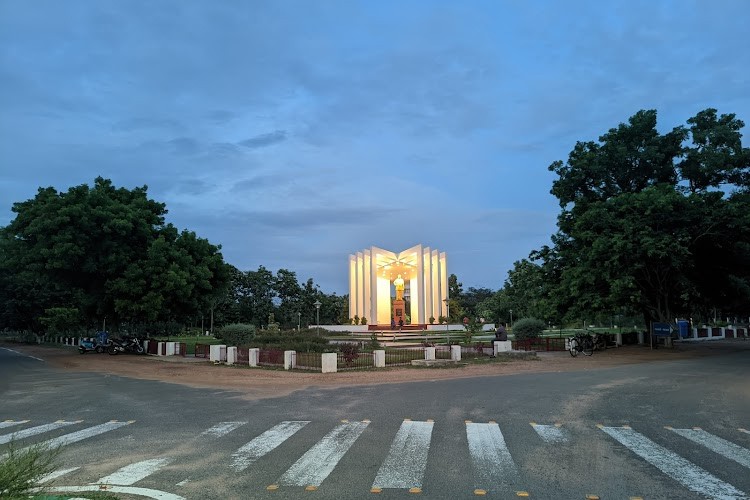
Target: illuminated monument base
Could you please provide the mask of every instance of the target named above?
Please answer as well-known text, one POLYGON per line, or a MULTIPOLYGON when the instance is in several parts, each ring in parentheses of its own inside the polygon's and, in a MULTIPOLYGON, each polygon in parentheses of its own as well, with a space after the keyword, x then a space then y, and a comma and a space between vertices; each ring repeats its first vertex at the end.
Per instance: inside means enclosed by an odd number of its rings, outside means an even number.
POLYGON ((409 310, 402 310, 404 324, 407 324, 407 314, 411 324, 427 325, 431 316, 437 322, 441 316, 447 316, 447 307, 445 301, 448 295, 446 257, 445 253, 419 244, 401 252, 396 253, 373 246, 349 256, 349 317, 367 318, 368 323, 386 326, 398 325, 395 309, 405 308, 403 304, 408 304, 409 310), (398 308, 391 306, 397 304, 398 308))

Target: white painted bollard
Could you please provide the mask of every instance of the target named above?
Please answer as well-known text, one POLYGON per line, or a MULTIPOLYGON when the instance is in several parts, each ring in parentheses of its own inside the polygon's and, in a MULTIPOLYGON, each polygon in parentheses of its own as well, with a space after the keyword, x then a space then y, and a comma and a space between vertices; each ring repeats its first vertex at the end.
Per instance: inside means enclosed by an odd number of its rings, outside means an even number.
POLYGON ((226 361, 226 345, 211 345, 210 348, 209 357, 210 361, 219 362, 226 361), (221 355, 224 353, 224 356, 221 355))
POLYGON ((617 333, 615 334, 616 340, 616 344, 618 347, 623 345, 622 339, 622 335, 621 333, 617 333))
POLYGON ((374 350, 373 353, 373 358, 374 366, 377 368, 384 368, 386 363, 385 362, 385 350, 374 350))
POLYGON ((253 367, 257 367, 258 366, 259 358, 259 348, 250 348, 249 351, 249 366, 253 367))
POLYGON ((637 336, 638 338, 638 343, 639 345, 643 345, 644 343, 644 333, 642 332, 638 332, 637 336))
POLYGON ((227 359, 226 364, 228 365, 232 365, 236 363, 237 359, 237 347, 233 346, 227 348, 227 359))
POLYGON ((174 356, 176 351, 176 350, 175 346, 176 342, 173 342, 169 341, 171 342, 166 342, 166 356, 174 356))
POLYGON ((461 347, 458 345, 452 345, 451 347, 450 345, 451 351, 451 360, 456 361, 460 361, 461 359, 461 347))
POLYGON ((721 335, 720 333, 720 338, 724 339, 725 337, 726 339, 726 331, 725 327, 721 327, 720 329, 721 335))
POLYGON ((161 341, 157 343, 157 354, 158 356, 162 356, 163 355, 165 342, 161 341))
POLYGON ((289 370, 295 368, 296 364, 296 351, 290 350, 284 352, 284 369, 289 370))
POLYGON ((426 347, 424 352, 425 360, 435 360, 435 347, 426 347))
POLYGON ((323 353, 321 356, 321 373, 337 373, 337 353, 323 353))
POLYGON ((495 357, 499 352, 508 352, 512 350, 512 341, 493 341, 494 353, 495 357))
POLYGON ((693 339, 697 339, 698 337, 698 329, 697 327, 693 327, 692 330, 692 337, 693 339))
POLYGON ((146 340, 144 340, 143 343, 144 352, 147 353, 148 353, 148 349, 150 341, 146 340))

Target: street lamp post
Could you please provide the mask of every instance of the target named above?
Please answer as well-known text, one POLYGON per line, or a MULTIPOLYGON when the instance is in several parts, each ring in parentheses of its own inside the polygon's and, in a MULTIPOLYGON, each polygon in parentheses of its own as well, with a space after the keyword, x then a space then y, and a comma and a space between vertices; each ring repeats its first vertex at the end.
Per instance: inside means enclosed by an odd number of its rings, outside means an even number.
POLYGON ((510 327, 512 330, 513 324, 513 310, 511 309, 509 310, 510 316, 510 327))
POLYGON ((316 307, 316 326, 317 334, 319 337, 320 332, 319 331, 319 311, 322 304, 317 300, 316 301, 313 305, 316 307))
POLYGON ((298 312, 298 332, 301 331, 301 312, 298 312))
POLYGON ((446 305, 446 345, 450 345, 449 338, 449 316, 450 318, 449 311, 449 300, 447 297, 444 301, 446 305))

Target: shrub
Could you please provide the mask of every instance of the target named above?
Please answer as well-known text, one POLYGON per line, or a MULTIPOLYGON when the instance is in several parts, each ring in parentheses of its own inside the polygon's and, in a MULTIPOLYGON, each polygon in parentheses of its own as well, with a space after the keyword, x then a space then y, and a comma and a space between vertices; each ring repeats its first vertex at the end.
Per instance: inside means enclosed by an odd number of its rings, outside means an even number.
POLYGON ((438 321, 440 324, 444 324, 448 321, 447 320, 446 316, 440 315, 442 316, 439 316, 438 321))
POLYGON ((354 318, 354 323, 355 325, 359 325, 360 323, 360 319, 358 315, 355 315, 354 318))
POLYGON ((431 325, 435 323, 435 318, 436 317, 432 316, 430 317, 429 318, 429 322, 431 325))
POLYGON ((257 334, 253 339, 249 346, 267 349, 293 350, 299 352, 325 352, 329 347, 328 340, 323 337, 318 336, 313 332, 299 332, 295 330, 277 332, 265 331, 257 334))
POLYGON ((360 320, 360 324, 363 325, 367 325, 367 318, 363 316, 360 320))
POLYGON ((338 348, 344 359, 346 366, 350 366, 355 360, 359 358, 359 345, 355 343, 345 343, 339 345, 338 348))
POLYGON ((545 328, 546 326, 543 321, 535 318, 524 318, 517 321, 513 326, 512 331, 516 340, 523 340, 535 338, 538 338, 545 328))
POLYGON ((0 498, 29 498, 36 489, 40 487, 42 478, 55 470, 55 461, 59 453, 59 448, 49 448, 43 445, 36 445, 20 450, 16 449, 15 445, 12 441, 10 447, 5 456, 0 462, 0 498))
POLYGON ((234 346, 243 346, 248 345, 255 336, 256 330, 254 325, 239 323, 225 325, 218 331, 216 336, 224 341, 227 345, 234 346))

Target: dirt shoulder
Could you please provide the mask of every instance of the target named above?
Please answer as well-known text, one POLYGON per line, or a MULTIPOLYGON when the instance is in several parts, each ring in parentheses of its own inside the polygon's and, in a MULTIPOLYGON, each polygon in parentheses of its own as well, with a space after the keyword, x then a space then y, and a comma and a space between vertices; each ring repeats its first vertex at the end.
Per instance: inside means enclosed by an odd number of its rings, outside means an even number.
POLYGON ((81 355, 72 347, 37 345, 7 344, 2 347, 41 359, 51 367, 63 371, 104 373, 139 379, 152 380, 204 388, 218 388, 237 391, 250 399, 280 396, 311 387, 334 387, 491 376, 508 376, 527 373, 582 371, 634 364, 659 362, 707 356, 719 356, 739 350, 750 350, 750 342, 738 340, 728 340, 679 345, 674 348, 652 350, 647 347, 629 346, 598 352, 590 357, 580 355, 574 359, 566 352, 539 353, 537 360, 490 361, 479 363, 469 363, 457 367, 427 368, 391 368, 376 370, 343 372, 332 374, 293 372, 244 367, 230 367, 192 358, 123 355, 113 356, 90 353, 81 355))

